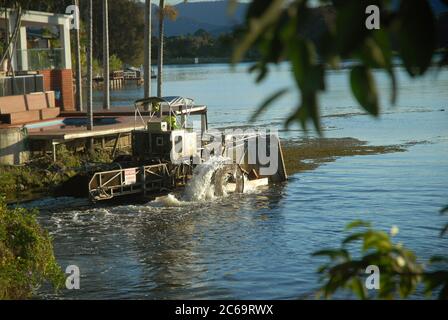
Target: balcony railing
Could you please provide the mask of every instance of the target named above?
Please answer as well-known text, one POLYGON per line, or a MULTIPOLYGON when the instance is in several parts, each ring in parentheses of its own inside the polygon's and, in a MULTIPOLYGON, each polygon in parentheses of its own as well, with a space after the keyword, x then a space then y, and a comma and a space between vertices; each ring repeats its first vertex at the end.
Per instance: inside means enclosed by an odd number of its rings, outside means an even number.
POLYGON ((43 80, 43 75, 39 74, 35 75, 27 75, 11 77, 10 76, 6 77, 0 77, 0 96, 18 95, 31 93, 34 92, 40 92, 44 91, 43 80))
POLYGON ((31 71, 49 69, 64 69, 63 60, 63 55, 64 53, 62 48, 54 48, 50 49, 44 48, 32 48, 34 49, 17 50, 17 54, 18 70, 29 70, 31 71))

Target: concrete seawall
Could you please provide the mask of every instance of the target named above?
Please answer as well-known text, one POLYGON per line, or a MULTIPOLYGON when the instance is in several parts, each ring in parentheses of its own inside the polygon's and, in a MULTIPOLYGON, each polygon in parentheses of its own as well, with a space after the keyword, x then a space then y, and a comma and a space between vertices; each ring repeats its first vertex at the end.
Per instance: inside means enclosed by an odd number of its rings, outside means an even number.
POLYGON ((28 138, 27 130, 23 128, 0 128, 0 165, 17 165, 26 162, 29 158, 28 138))

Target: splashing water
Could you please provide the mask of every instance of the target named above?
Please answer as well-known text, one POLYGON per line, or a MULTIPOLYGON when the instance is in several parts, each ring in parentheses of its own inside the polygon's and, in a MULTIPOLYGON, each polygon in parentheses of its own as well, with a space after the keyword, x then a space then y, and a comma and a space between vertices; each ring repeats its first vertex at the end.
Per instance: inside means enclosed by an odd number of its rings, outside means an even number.
POLYGON ((152 203, 152 205, 159 206, 177 207, 187 205, 192 202, 209 201, 215 198, 215 188, 212 181, 212 177, 215 171, 223 167, 224 164, 229 163, 229 158, 219 156, 215 156, 196 167, 193 172, 193 176, 186 186, 181 200, 177 199, 175 195, 171 194, 157 198, 152 203))
POLYGON ((178 207, 183 206, 189 204, 176 198, 176 196, 172 194, 169 194, 166 196, 157 197, 151 204, 152 206, 157 207, 178 207))
POLYGON ((183 200, 188 201, 198 201, 211 200, 215 197, 214 194, 215 189, 212 181, 212 177, 215 171, 223 167, 224 164, 228 163, 230 159, 224 157, 218 156, 220 157, 212 157, 205 162, 197 166, 194 170, 192 179, 188 182, 186 186, 184 195, 183 200))

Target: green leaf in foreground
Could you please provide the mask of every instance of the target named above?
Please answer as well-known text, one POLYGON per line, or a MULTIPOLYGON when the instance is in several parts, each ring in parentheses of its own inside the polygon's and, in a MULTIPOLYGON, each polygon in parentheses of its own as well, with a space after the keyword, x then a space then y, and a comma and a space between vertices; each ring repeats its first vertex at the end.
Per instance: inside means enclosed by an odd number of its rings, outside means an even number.
POLYGON ((423 75, 431 63, 432 56, 434 52, 436 44, 436 32, 435 19, 432 11, 429 2, 425 0, 416 0, 412 1, 401 1, 399 13, 400 19, 399 37, 400 47, 400 53, 407 71, 412 76, 423 75))
POLYGON ((376 85, 371 70, 364 66, 355 66, 350 73, 350 83, 352 91, 356 99, 365 110, 369 113, 377 117, 379 113, 379 106, 376 85))
POLYGON ((255 121, 272 103, 288 92, 288 89, 284 88, 279 90, 267 98, 258 108, 254 113, 250 119, 251 122, 255 121))

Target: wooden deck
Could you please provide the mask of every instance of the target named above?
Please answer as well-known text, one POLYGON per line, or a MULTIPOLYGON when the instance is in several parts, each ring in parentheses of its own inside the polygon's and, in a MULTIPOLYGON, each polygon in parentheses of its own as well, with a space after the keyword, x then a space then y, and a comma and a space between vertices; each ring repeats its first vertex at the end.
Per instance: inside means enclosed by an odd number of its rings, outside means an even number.
MULTIPOLYGON (((87 130, 86 124, 74 125, 69 124, 65 125, 62 121, 67 118, 60 118, 54 119, 55 123, 53 126, 49 120, 49 126, 39 127, 32 127, 28 129, 28 136, 30 140, 45 140, 63 142, 82 138, 101 137, 125 133, 129 133, 133 130, 144 129, 145 125, 140 118, 134 119, 134 116, 121 116, 117 117, 108 117, 116 120, 116 123, 95 125, 92 130, 87 130), (61 123, 56 123, 56 121, 61 121, 61 123)), ((142 118, 147 122, 150 118, 146 116, 142 118)), ((160 121, 160 119, 153 118, 151 121, 160 121)), ((94 117, 97 119, 103 119, 107 117, 94 117)), ((70 119, 77 119, 74 117, 70 117, 70 119)), ((84 117, 79 117, 79 119, 84 119, 84 117)))
MULTIPOLYGON (((86 124, 64 124, 63 122, 66 118, 72 121, 77 119, 81 121, 86 118, 86 112, 62 112, 60 117, 51 120, 29 123, 28 126, 28 135, 30 140, 45 140, 57 142, 63 142, 77 139, 95 137, 103 137, 126 133, 130 133, 133 130, 145 129, 145 124, 151 119, 152 122, 159 122, 162 120, 156 117, 150 118, 149 112, 140 110, 143 120, 138 116, 134 117, 134 109, 129 108, 115 108, 108 110, 99 110, 94 112, 94 118, 96 121, 107 120, 115 120, 111 123, 104 123, 94 126, 92 130, 87 130, 86 124)), ((204 106, 197 106, 190 109, 190 115, 197 115, 204 114, 207 108, 204 106)), ((186 113, 186 110, 177 111, 178 114, 186 113)))

